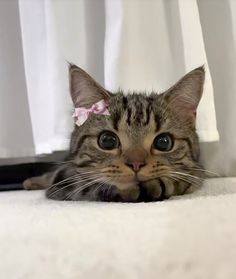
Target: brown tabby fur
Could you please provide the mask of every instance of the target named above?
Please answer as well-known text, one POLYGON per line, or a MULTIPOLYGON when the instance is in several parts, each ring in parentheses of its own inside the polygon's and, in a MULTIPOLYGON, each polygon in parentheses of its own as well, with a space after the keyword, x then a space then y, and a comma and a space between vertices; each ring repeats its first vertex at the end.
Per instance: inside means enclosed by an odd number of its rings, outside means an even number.
POLYGON ((204 171, 199 163, 199 145, 195 127, 195 113, 203 91, 204 75, 203 67, 197 68, 183 77, 178 83, 162 94, 140 92, 133 92, 127 95, 120 91, 115 94, 111 94, 95 82, 86 72, 74 65, 70 65, 70 77, 71 95, 75 106, 87 107, 104 98, 109 104, 110 116, 91 114, 84 124, 79 127, 75 125, 71 138, 69 154, 64 163, 54 171, 41 177, 28 179, 24 183, 25 188, 29 189, 42 188, 47 188, 46 197, 59 200, 91 200, 114 201, 127 201, 131 202, 160 200, 175 195, 183 194, 201 185, 204 171), (111 131, 117 135, 120 141, 120 146, 113 150, 108 151, 100 148, 97 141, 99 135, 103 130, 111 131), (170 133, 175 142, 171 151, 163 152, 153 148, 153 142, 156 136, 163 133, 170 133), (127 164, 127 160, 145 162, 138 172, 134 172, 132 168, 127 164))

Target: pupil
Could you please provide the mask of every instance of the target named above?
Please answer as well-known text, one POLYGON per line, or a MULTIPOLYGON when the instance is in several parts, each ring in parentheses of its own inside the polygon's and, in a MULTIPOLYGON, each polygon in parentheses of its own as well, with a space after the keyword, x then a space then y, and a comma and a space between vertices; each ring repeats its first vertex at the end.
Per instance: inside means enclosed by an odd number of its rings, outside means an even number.
POLYGON ((165 135, 161 135, 157 136, 154 142, 154 144, 155 148, 161 151, 169 151, 172 147, 172 141, 170 136, 166 134, 165 135))
POLYGON ((114 133, 110 132, 104 132, 99 136, 98 141, 98 143, 101 148, 107 150, 111 150, 117 148, 119 145, 119 141, 117 137, 114 133))
POLYGON ((114 148, 114 147, 116 144, 116 140, 113 136, 105 135, 103 138, 103 143, 104 147, 109 148, 114 148))
POLYGON ((169 142, 169 141, 166 137, 162 137, 158 139, 158 144, 159 146, 164 148, 168 146, 169 142))

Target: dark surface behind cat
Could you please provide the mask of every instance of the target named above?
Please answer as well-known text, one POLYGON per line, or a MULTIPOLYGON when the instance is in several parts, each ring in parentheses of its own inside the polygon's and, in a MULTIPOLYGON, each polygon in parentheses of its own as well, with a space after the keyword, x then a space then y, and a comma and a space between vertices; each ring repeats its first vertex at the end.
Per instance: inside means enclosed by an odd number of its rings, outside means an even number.
POLYGON ((198 68, 187 74, 171 88, 162 94, 139 92, 133 92, 126 95, 121 91, 114 94, 107 91, 92 79, 86 72, 74 65, 69 66, 71 94, 75 107, 84 107, 88 108, 100 100, 108 102, 109 116, 91 113, 83 125, 79 126, 75 125, 71 138, 69 154, 64 163, 57 167, 55 171, 40 177, 26 180, 24 184, 27 189, 48 188, 46 194, 48 198, 60 200, 90 200, 113 201, 126 201, 133 202, 162 200, 171 196, 185 193, 201 186, 204 175, 204 171, 199 162, 199 145, 195 127, 196 110, 202 94, 204 81, 204 71, 203 67, 198 68))

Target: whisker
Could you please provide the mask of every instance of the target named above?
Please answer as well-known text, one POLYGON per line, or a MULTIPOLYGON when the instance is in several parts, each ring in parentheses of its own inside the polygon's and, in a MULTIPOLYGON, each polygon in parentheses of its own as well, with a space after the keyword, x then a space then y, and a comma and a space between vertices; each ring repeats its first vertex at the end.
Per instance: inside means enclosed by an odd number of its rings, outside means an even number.
POLYGON ((176 172, 171 172, 170 171, 169 176, 174 177, 180 180, 184 181, 188 183, 199 185, 201 185, 203 180, 202 179, 198 179, 191 177, 193 176, 181 175, 181 173, 179 174, 174 173, 176 172))
POLYGON ((109 194, 111 194, 112 186, 113 185, 109 185, 106 193, 107 197, 108 200, 109 194))
POLYGON ((218 177, 221 175, 217 173, 206 169, 197 168, 187 167, 183 167, 189 170, 194 170, 207 173, 214 175, 218 177))
POLYGON ((64 182, 68 182, 66 181, 71 180, 75 178, 77 174, 76 174, 74 175, 73 175, 62 180, 58 182, 51 185, 48 189, 50 189, 54 187, 64 183, 64 182))
POLYGON ((84 176, 88 174, 97 174, 93 171, 88 171, 90 172, 77 173, 67 178, 65 178, 65 179, 53 184, 52 186, 55 186, 61 184, 66 181, 76 177, 79 176, 84 176))
POLYGON ((174 180, 178 182, 179 181, 174 175, 171 175, 167 176, 163 176, 167 178, 172 178, 174 180))
MULTIPOLYGON (((96 195, 98 191, 110 181, 110 179, 106 179, 106 180, 100 183, 99 183, 98 187, 96 187, 92 193, 92 194, 95 200, 95 193, 96 195)), ((111 185, 107 186, 110 187, 110 186, 111 185)))
POLYGON ((101 178, 98 178, 94 180, 89 182, 84 185, 83 184, 80 188, 79 186, 78 189, 76 189, 69 194, 66 198, 67 199, 71 198, 73 195, 76 195, 83 191, 85 189, 89 187, 97 182, 101 181, 101 178))
POLYGON ((175 178, 176 181, 180 181, 179 180, 192 184, 201 184, 199 182, 195 181, 192 180, 185 177, 183 177, 176 175, 170 174, 168 175, 172 178, 175 178))
POLYGON ((95 200, 95 195, 98 191, 104 184, 100 184, 100 182, 96 188, 95 186, 95 188, 91 194, 91 197, 92 195, 95 200))
POLYGON ((203 179, 199 177, 195 176, 194 175, 182 172, 171 171, 171 173, 179 175, 181 175, 193 178, 194 179, 201 180, 202 182, 203 179))
MULTIPOLYGON (((51 185, 48 189, 50 189, 54 187, 64 183, 65 182, 67 182, 71 180, 72 182, 81 178, 85 178, 85 176, 81 176, 78 174, 74 174, 76 175, 73 175, 58 182, 51 185)), ((90 178, 95 177, 95 175, 90 175, 90 178)))
POLYGON ((52 197, 52 196, 61 191, 64 189, 68 188, 70 185, 67 185, 63 187, 59 189, 58 189, 55 191, 51 192, 48 196, 48 198, 52 197))
MULTIPOLYGON (((72 179, 71 183, 70 183, 63 187, 58 189, 50 194, 49 197, 66 188, 68 188, 81 182, 85 182, 92 179, 99 178, 99 176, 89 176, 91 177, 83 178, 84 179, 74 178, 72 179)), ((48 189, 53 189, 51 188, 55 187, 59 185, 53 185, 48 189)))

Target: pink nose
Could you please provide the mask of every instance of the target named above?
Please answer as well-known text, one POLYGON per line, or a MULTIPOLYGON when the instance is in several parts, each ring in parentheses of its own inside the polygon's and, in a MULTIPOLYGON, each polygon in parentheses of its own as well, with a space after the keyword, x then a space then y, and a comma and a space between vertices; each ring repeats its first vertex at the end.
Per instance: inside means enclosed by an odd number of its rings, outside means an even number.
POLYGON ((145 164, 144 162, 137 161, 133 161, 131 162, 126 162, 126 165, 133 169, 134 172, 138 172, 145 164))

